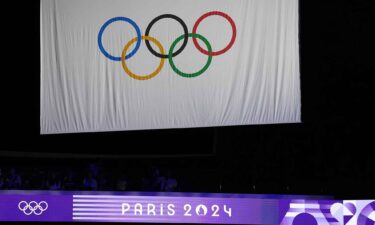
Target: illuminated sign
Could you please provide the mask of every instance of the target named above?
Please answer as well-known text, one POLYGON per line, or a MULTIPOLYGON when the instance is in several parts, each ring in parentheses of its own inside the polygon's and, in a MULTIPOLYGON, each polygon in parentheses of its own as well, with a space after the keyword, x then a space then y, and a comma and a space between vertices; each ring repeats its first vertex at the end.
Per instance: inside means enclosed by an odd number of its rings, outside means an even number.
POLYGON ((375 200, 351 201, 329 200, 332 198, 321 196, 296 196, 274 195, 249 195, 227 194, 168 193, 132 193, 124 192, 120 193, 98 192, 79 192, 3 191, 0 195, 0 221, 78 222, 116 222, 163 223, 218 224, 259 224, 292 225, 315 223, 321 225, 362 225, 374 224, 375 218, 375 200))

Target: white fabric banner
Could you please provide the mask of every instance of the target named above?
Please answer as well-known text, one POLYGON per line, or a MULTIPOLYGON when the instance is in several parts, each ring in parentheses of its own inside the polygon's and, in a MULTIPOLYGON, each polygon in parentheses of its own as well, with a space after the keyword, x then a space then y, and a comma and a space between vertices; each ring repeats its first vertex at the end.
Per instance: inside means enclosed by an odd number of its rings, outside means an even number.
POLYGON ((199 127, 300 122, 300 89, 298 23, 298 0, 41 0, 41 134, 84 132, 199 127))

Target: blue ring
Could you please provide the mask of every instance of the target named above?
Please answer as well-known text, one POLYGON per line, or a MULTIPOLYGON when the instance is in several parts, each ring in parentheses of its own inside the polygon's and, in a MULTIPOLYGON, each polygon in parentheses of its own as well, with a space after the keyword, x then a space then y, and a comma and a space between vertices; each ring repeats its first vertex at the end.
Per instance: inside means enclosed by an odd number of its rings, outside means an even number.
POLYGON ((99 32, 98 37, 98 43, 100 51, 108 58, 115 61, 121 61, 121 57, 116 57, 109 54, 104 48, 102 42, 102 38, 104 31, 108 25, 109 25, 114 22, 119 21, 123 21, 128 23, 134 27, 137 33, 137 42, 135 48, 127 55, 126 55, 125 59, 130 59, 138 50, 140 46, 142 38, 141 36, 141 32, 139 26, 132 20, 126 17, 115 17, 111 19, 104 23, 99 32))

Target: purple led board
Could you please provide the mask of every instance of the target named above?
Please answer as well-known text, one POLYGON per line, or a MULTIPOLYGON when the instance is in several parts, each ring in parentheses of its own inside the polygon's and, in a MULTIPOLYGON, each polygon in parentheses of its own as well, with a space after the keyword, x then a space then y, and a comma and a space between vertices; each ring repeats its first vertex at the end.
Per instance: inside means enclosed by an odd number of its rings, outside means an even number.
POLYGON ((306 224, 310 221, 320 224, 356 224, 373 225, 375 220, 374 206, 375 200, 361 201, 344 201, 332 200, 328 197, 320 196, 257 195, 217 194, 175 193, 138 193, 78 192, 3 191, 0 195, 0 221, 27 221, 50 222, 108 222, 165 223, 216 224, 278 224, 285 225, 306 224))

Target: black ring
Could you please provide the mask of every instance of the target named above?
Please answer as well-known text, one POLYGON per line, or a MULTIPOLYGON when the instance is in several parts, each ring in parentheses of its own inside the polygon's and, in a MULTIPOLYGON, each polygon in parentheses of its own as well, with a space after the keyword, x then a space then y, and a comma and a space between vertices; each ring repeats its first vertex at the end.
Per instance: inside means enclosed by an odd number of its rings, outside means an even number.
MULTIPOLYGON (((175 20, 179 22, 182 26, 184 30, 184 36, 185 34, 184 40, 182 45, 177 51, 172 54, 172 57, 174 57, 180 54, 185 48, 188 42, 188 30, 187 26, 182 19, 172 14, 164 14, 157 17, 150 22, 145 32, 145 36, 149 36, 149 32, 150 32, 152 26, 158 21, 165 18, 170 18, 175 20)), ((155 56, 161 58, 169 58, 169 55, 164 55, 157 52, 153 49, 149 41, 150 40, 145 40, 146 45, 150 52, 155 56)))

